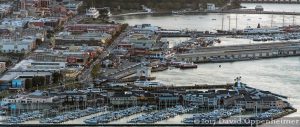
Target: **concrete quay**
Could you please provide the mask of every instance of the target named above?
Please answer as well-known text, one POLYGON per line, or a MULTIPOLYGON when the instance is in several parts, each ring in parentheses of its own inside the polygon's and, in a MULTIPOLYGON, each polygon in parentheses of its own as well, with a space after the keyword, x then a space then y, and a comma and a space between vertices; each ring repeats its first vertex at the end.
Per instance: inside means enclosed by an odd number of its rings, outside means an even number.
POLYGON ((214 62, 229 62, 246 60, 250 60, 268 58, 282 57, 295 56, 300 56, 300 42, 278 42, 274 43, 252 44, 242 45, 226 46, 210 47, 194 49, 187 53, 177 54, 175 55, 175 59, 178 61, 193 62, 197 63, 214 62))
POLYGON ((112 77, 116 79, 120 79, 125 77, 136 73, 138 69, 140 69, 142 65, 140 64, 142 63, 137 63, 137 64, 129 66, 129 67, 119 70, 116 71, 106 75, 104 76, 108 77, 112 77))

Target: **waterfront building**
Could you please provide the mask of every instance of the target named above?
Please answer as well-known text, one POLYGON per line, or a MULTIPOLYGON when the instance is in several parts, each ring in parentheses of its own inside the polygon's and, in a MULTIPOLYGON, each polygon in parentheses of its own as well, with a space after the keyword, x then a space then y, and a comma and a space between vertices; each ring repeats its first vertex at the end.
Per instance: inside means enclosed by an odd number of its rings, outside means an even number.
POLYGON ((97 18, 101 15, 100 14, 99 12, 96 8, 93 7, 89 8, 86 12, 85 16, 88 18, 97 18))
POLYGON ((56 45, 69 45, 74 44, 78 46, 85 44, 91 46, 96 46, 102 44, 104 44, 108 42, 112 39, 112 35, 106 33, 96 32, 90 32, 84 33, 77 35, 73 35, 69 32, 60 32, 55 38, 56 45))
POLYGON ((0 42, 0 51, 6 53, 14 52, 17 53, 28 53, 32 51, 32 50, 36 48, 36 39, 37 38, 33 37, 27 36, 29 37, 23 37, 22 39, 18 40, 6 39, 2 39, 0 42))
POLYGON ((288 107, 288 104, 282 100, 274 96, 264 96, 260 97, 260 96, 247 95, 243 95, 243 97, 238 99, 235 101, 236 105, 238 105, 242 106, 246 109, 248 110, 263 109, 268 109, 277 108, 282 109, 288 107))
POLYGON ((134 33, 147 34, 154 34, 159 31, 161 30, 161 28, 157 26, 153 26, 150 24, 142 24, 140 25, 136 25, 132 28, 132 32, 134 33))
POLYGON ((83 1, 71 1, 73 2, 63 5, 65 6, 67 10, 72 11, 76 13, 77 13, 77 12, 79 8, 79 7, 83 5, 83 1))
POLYGON ((0 74, 6 70, 6 62, 0 62, 0 74))
POLYGON ((51 106, 59 105, 60 103, 60 101, 58 97, 56 96, 48 96, 50 95, 46 92, 37 90, 38 91, 33 92, 29 94, 20 94, 12 96, 8 96, 8 97, 2 99, 2 101, 7 102, 11 104, 15 104, 17 110, 24 110, 28 111, 32 110, 49 109, 51 108, 51 106))
POLYGON ((122 106, 137 105, 137 97, 135 96, 130 92, 126 92, 122 93, 115 93, 113 96, 109 97, 110 103, 111 104, 115 106, 122 106))
POLYGON ((167 107, 174 106, 180 104, 180 100, 179 95, 171 94, 163 94, 159 95, 158 97, 156 97, 158 102, 158 106, 160 107, 162 106, 167 107))
POLYGON ((10 70, 27 71, 57 71, 62 70, 66 68, 66 63, 64 62, 40 62, 32 60, 28 59, 30 60, 23 60, 17 64, 15 64, 17 65, 10 70))
POLYGON ((195 105, 201 106, 204 105, 204 101, 203 97, 204 99, 203 95, 199 94, 191 94, 189 93, 183 96, 184 103, 189 103, 195 105))
POLYGON ((74 91, 66 91, 58 93, 57 92, 58 97, 61 101, 62 105, 72 105, 76 104, 79 105, 83 105, 86 101, 87 103, 87 93, 85 93, 80 91, 76 91, 72 90, 74 91))
POLYGON ((215 4, 211 3, 207 3, 207 11, 215 11, 216 9, 215 4))
POLYGON ((65 30, 68 32, 75 33, 82 33, 90 31, 105 33, 112 34, 110 35, 115 35, 115 33, 121 30, 121 25, 119 24, 77 24, 73 25, 69 25, 65 26, 65 30))
MULTIPOLYGON (((51 84, 52 78, 52 76, 53 72, 46 72, 36 71, 16 70, 12 70, 14 71, 9 70, 9 71, 2 75, 0 79, 0 90, 6 90, 12 88, 12 89, 16 89, 17 88, 13 88, 13 80, 17 79, 24 80, 28 79, 30 80, 34 77, 43 77, 49 79, 49 80, 45 80, 45 82, 40 85, 42 85, 46 84, 46 82, 47 81, 49 81, 50 82, 47 82, 47 85, 50 84, 51 84)), ((22 89, 27 86, 25 85, 27 84, 22 84, 22 87, 18 87, 17 89, 22 89)))
POLYGON ((158 41, 158 39, 159 39, 157 35, 140 34, 132 34, 130 35, 121 41, 124 43, 134 44, 133 45, 133 47, 139 49, 149 49, 153 48, 158 41))
POLYGON ((97 52, 101 52, 102 48, 97 47, 99 46, 88 46, 84 45, 86 46, 78 46, 62 47, 64 48, 60 47, 57 46, 52 49, 39 49, 34 51, 31 58, 36 61, 53 62, 67 62, 66 65, 71 64, 86 65, 89 61, 90 60, 97 56, 97 52))

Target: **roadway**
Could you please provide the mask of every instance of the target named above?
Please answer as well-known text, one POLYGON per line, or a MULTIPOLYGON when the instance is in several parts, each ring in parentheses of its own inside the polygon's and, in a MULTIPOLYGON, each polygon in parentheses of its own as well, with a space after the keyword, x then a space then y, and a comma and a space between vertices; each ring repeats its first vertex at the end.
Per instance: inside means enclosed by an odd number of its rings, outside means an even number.
POLYGON ((78 78, 81 83, 88 84, 92 83, 92 79, 91 72, 92 69, 96 64, 101 63, 101 62, 105 57, 109 56, 110 52, 115 48, 116 48, 119 43, 126 37, 128 32, 130 31, 130 27, 128 27, 111 43, 108 47, 107 46, 104 50, 98 57, 90 66, 90 67, 87 68, 83 70, 83 71, 78 78))

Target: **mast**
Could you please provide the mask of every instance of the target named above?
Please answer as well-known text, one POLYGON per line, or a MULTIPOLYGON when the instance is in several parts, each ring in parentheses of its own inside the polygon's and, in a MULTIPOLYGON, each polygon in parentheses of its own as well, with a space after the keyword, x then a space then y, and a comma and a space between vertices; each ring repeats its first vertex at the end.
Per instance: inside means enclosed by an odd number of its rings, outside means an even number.
POLYGON ((224 29, 224 14, 222 12, 222 32, 224 29))
POLYGON ((283 13, 283 27, 285 24, 285 15, 283 13))
POLYGON ((271 23, 271 27, 273 27, 273 14, 272 12, 271 23))
POLYGON ((230 31, 231 27, 231 25, 230 27, 231 23, 230 16, 228 16, 229 24, 229 30, 227 31, 230 31))
POLYGON ((238 21, 237 13, 236 16, 236 31, 237 29, 238 25, 237 21, 238 21))
POLYGON ((292 25, 295 26, 295 15, 293 15, 293 21, 292 25))

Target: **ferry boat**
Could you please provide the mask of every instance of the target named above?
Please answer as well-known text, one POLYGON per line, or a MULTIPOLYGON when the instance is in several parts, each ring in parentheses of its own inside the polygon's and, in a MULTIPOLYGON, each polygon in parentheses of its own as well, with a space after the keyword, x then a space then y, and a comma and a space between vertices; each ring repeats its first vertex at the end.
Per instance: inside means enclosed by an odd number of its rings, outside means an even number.
POLYGON ((197 65, 192 63, 183 63, 185 64, 180 64, 179 67, 181 69, 186 69, 197 68, 197 65))
POLYGON ((96 8, 92 7, 88 9, 86 13, 86 17, 91 18, 97 18, 101 15, 100 14, 99 12, 96 8))
POLYGON ((172 14, 177 15, 183 15, 184 13, 184 11, 172 11, 172 14))
POLYGON ((184 62, 171 62, 169 63, 171 67, 179 67, 180 65, 186 63, 184 62))

